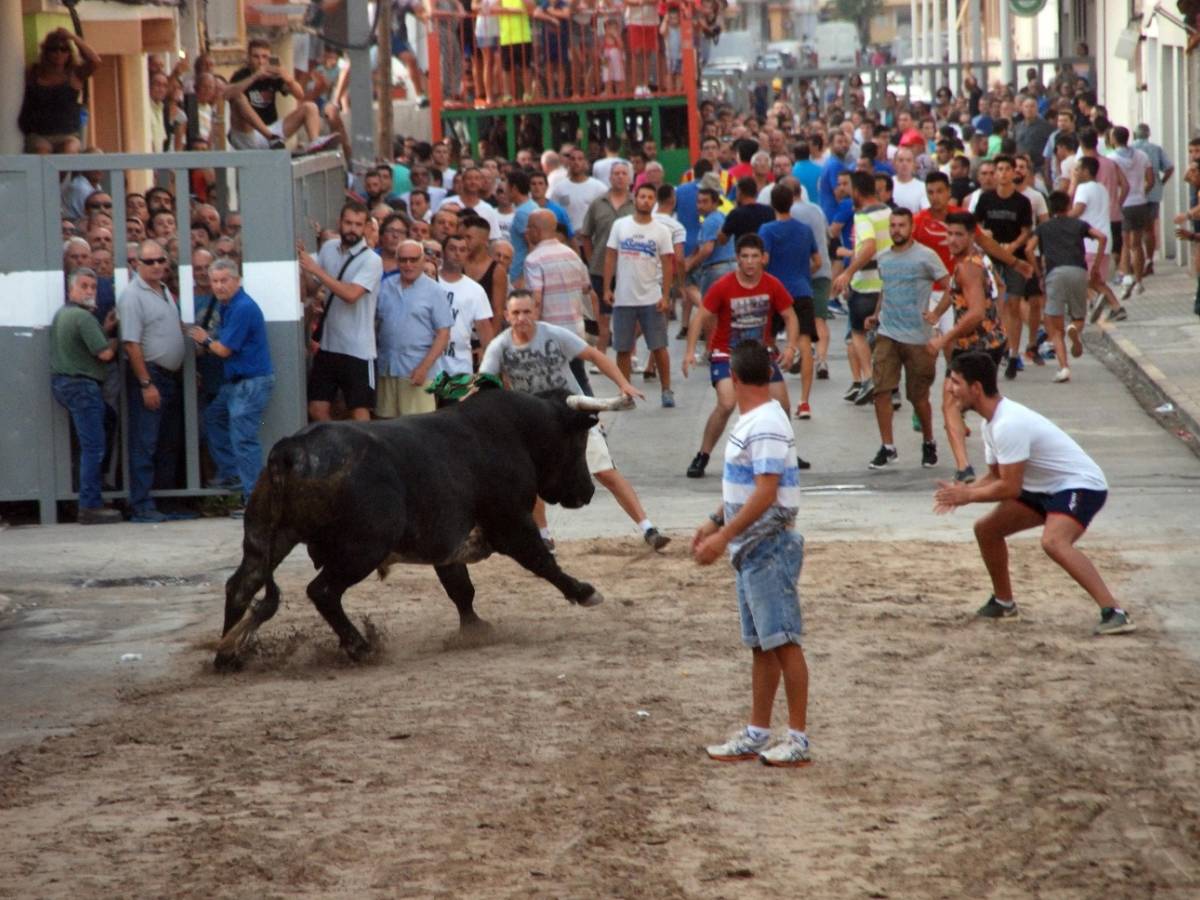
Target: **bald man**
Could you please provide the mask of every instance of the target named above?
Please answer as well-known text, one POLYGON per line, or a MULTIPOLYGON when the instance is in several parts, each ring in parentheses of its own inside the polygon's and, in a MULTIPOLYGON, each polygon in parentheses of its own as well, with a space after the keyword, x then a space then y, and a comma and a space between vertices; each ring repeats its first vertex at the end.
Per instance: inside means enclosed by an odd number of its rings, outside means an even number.
MULTIPOLYGON (((589 309, 596 319, 596 307, 587 268, 576 253, 558 239, 558 221, 555 213, 547 209, 538 209, 530 214, 526 235, 531 250, 524 261, 523 273, 526 287, 533 297, 535 318, 562 327, 585 339, 584 310, 589 309)), ((571 359, 571 370, 583 391, 590 396, 591 390, 583 359, 571 359)))
POLYGON ((178 306, 165 282, 169 269, 168 253, 158 241, 146 239, 138 247, 137 272, 118 299, 121 341, 128 363, 130 483, 129 499, 133 523, 160 523, 172 518, 195 518, 192 514, 169 516, 158 510, 150 492, 158 475, 163 483, 172 486, 182 439, 180 382, 185 352, 184 338, 178 306))

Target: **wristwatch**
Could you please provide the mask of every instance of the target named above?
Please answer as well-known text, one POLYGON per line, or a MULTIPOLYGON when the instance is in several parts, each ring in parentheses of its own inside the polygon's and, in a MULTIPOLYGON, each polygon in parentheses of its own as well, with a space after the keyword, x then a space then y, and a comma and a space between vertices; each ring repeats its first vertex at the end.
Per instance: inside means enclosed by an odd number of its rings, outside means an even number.
POLYGON ((212 345, 213 341, 210 335, 203 340, 202 345, 204 348, 208 348, 212 345))
POLYGON ((139 380, 139 386, 143 389, 147 388, 152 386, 152 380, 147 379, 143 381, 139 380))
POLYGON ((725 524, 725 520, 723 515, 719 515, 716 513, 710 513, 708 518, 716 525, 719 527, 723 527, 725 524))

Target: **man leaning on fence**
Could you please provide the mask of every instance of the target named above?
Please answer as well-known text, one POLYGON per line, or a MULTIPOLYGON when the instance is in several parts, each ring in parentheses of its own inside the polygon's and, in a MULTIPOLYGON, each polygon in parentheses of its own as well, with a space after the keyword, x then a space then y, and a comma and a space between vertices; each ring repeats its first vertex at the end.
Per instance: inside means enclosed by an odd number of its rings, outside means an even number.
POLYGON ((102 393, 102 385, 115 354, 116 340, 110 337, 116 328, 116 311, 110 311, 102 327, 92 314, 96 304, 96 276, 92 269, 82 267, 72 271, 67 284, 67 302, 55 315, 50 328, 50 355, 53 396, 70 414, 79 447, 79 499, 78 520, 79 524, 106 524, 122 521, 121 512, 104 505, 101 497, 102 463, 105 452, 105 406, 102 393))
POLYGON ((218 259, 208 267, 212 293, 221 304, 221 321, 219 333, 215 338, 199 325, 192 325, 187 331, 200 350, 223 360, 224 381, 211 405, 207 419, 209 447, 220 474, 236 473, 243 497, 242 504, 230 514, 240 519, 264 464, 259 433, 275 382, 264 317, 258 305, 242 288, 236 263, 228 259, 218 259))
POLYGON ((196 517, 189 513, 166 514, 158 510, 150 494, 158 471, 163 482, 173 479, 182 438, 181 405, 181 375, 185 354, 185 344, 179 310, 170 290, 165 284, 169 262, 167 253, 157 241, 147 240, 138 246, 137 275, 122 292, 118 302, 122 346, 128 362, 130 484, 129 499, 133 522, 159 523, 172 519, 196 517))

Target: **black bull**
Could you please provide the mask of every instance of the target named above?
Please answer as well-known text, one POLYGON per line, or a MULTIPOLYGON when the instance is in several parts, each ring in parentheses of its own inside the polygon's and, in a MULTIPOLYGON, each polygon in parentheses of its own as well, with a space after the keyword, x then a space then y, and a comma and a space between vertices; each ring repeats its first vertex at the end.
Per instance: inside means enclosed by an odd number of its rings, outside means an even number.
POLYGON ((533 395, 491 388, 437 413, 375 423, 316 423, 275 444, 250 499, 245 516, 242 563, 227 582, 224 627, 215 662, 218 669, 237 669, 241 652, 258 627, 276 613, 281 596, 272 573, 297 544, 304 543, 318 572, 306 592, 352 659, 362 658, 371 648, 343 611, 342 596, 349 587, 396 562, 431 564, 459 612, 461 629, 487 627, 473 611, 474 589, 466 566, 499 551, 556 587, 572 603, 590 607, 603 601, 599 591, 563 572, 541 538, 531 515, 536 497, 574 509, 589 503, 595 491, 584 458, 588 431, 597 415, 569 407, 565 391, 533 395))

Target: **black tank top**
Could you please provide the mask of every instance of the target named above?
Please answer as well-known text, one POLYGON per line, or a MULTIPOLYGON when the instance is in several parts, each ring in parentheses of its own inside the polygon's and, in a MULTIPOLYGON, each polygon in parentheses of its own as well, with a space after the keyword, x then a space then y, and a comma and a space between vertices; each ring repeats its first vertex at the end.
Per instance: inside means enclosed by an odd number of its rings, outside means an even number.
POLYGON ((491 301, 493 286, 493 278, 497 263, 493 260, 488 267, 478 282, 483 289, 490 305, 491 301))
POLYGON ((60 85, 46 86, 37 84, 37 75, 31 72, 26 79, 25 92, 18 122, 21 131, 26 134, 45 135, 61 135, 77 133, 80 129, 80 108, 77 89, 73 87, 69 79, 60 85))

